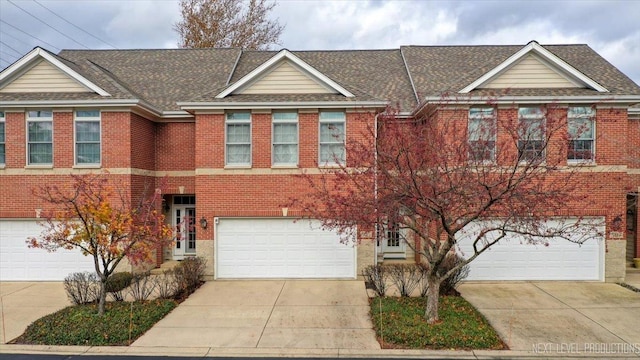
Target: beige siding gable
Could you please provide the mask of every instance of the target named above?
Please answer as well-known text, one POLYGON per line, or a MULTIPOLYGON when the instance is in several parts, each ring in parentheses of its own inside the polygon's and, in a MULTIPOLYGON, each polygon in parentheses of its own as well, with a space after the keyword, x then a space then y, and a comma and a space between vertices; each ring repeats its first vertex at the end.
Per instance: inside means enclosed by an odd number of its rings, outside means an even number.
POLYGON ((45 60, 42 60, 2 88, 0 92, 26 93, 33 92, 92 92, 90 90, 55 66, 45 60))
POLYGON ((487 83, 484 84, 478 88, 498 88, 502 89, 509 88, 577 88, 582 87, 551 67, 535 55, 529 54, 509 68, 487 83))
POLYGON ((273 69, 255 81, 242 88, 235 92, 237 94, 307 94, 330 93, 336 93, 321 84, 309 75, 299 69, 288 61, 283 61, 276 65, 273 69))

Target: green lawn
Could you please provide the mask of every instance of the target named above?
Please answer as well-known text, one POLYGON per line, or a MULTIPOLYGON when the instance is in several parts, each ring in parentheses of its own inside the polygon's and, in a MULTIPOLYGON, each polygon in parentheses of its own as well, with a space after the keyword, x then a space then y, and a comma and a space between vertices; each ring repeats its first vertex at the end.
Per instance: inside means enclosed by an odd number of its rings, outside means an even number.
POLYGON ((450 296, 440 296, 439 316, 442 322, 435 325, 428 325, 424 317, 426 305, 426 298, 402 298, 394 297, 374 298, 370 300, 372 318, 378 338, 384 348, 429 349, 505 349, 506 347, 494 330, 477 310, 462 297, 450 296))
POLYGON ((144 302, 107 302, 105 315, 101 317, 97 315, 97 304, 71 306, 37 320, 28 327, 23 335, 14 341, 15 343, 30 344, 63 345, 88 345, 93 346, 116 345, 129 345, 177 306, 177 302, 173 300, 155 300, 144 302))

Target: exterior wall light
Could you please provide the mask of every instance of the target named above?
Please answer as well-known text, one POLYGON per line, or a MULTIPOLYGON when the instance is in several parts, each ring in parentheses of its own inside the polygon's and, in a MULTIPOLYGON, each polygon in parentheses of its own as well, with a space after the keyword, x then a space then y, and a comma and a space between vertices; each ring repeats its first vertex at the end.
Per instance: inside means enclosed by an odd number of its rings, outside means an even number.
POLYGON ((202 217, 199 221, 199 223, 202 229, 207 229, 208 225, 208 222, 206 218, 204 217, 202 217))

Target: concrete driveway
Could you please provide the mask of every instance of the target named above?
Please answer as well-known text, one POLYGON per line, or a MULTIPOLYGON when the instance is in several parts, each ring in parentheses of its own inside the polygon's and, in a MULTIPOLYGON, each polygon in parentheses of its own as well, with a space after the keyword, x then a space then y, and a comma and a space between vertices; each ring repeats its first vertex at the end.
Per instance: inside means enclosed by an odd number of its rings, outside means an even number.
POLYGON ((37 319, 71 305, 61 282, 0 282, 0 343, 4 344, 12 340, 22 334, 28 325, 37 319))
POLYGON ((297 281, 215 281, 206 283, 173 311, 134 343, 133 347, 253 348, 270 349, 380 349, 374 333, 369 315, 368 299, 363 281, 297 281))
POLYGON ((555 353, 559 355, 590 354, 596 356, 622 354, 631 355, 640 354, 640 294, 611 283, 579 282, 502 282, 500 283, 465 283, 459 286, 460 293, 485 316, 512 350, 532 352, 555 353))

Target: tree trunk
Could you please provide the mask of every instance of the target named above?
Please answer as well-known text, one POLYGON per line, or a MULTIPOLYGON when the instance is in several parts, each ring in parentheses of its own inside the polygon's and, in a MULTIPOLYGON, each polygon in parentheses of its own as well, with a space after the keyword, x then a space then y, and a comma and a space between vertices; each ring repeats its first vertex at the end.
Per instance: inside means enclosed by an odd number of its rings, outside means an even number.
POLYGON ((98 307, 98 315, 100 316, 104 315, 105 310, 106 296, 106 277, 102 278, 101 276, 100 283, 100 289, 98 307))
POLYGON ((427 304, 425 314, 428 324, 434 325, 440 321, 438 311, 439 302, 440 280, 433 276, 428 276, 427 283, 428 283, 427 298, 427 304))

